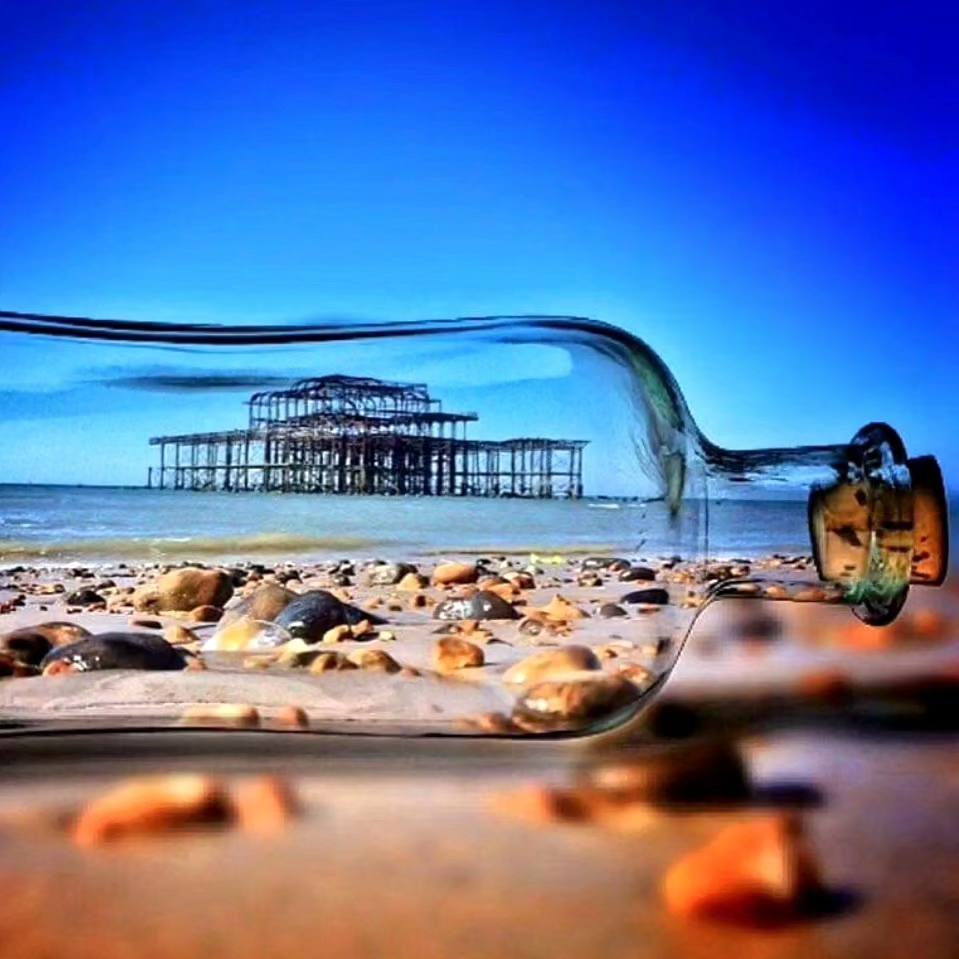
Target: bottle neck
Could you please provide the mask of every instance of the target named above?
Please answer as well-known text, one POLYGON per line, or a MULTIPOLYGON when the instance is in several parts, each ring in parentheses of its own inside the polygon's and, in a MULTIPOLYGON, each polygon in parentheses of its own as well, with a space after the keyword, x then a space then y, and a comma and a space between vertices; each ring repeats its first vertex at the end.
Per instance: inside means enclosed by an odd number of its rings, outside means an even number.
POLYGON ((704 449, 709 497, 710 554, 729 557, 728 546, 711 534, 724 530, 721 514, 736 515, 735 504, 751 501, 754 508, 748 513, 761 529, 736 531, 740 543, 766 530, 769 541, 767 550, 754 550, 750 562, 729 563, 715 558, 707 567, 711 597, 748 597, 805 602, 842 603, 853 607, 861 618, 876 625, 892 621, 903 605, 910 582, 940 582, 946 571, 945 499, 938 467, 927 457, 909 461, 899 436, 884 424, 873 424, 860 431, 848 445, 741 451, 727 451, 708 445, 704 449))

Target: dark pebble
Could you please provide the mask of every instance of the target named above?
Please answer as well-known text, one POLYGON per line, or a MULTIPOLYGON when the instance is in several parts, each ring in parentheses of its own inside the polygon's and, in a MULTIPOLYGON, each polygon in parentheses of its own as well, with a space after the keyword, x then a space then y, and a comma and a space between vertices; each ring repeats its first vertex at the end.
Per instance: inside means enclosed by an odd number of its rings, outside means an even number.
POLYGON ((783 629, 782 621, 775 615, 758 612, 753 615, 745 616, 734 624, 732 631, 738 638, 748 641, 769 641, 777 639, 781 636, 783 629))
POLYGON ((599 616, 606 618, 627 616, 627 612, 620 605, 613 603, 604 603, 599 610, 599 616))
POLYGON ((370 586, 388 586, 397 584, 406 575, 417 571, 415 566, 405 563, 382 562, 371 566, 366 573, 366 583, 370 586))
POLYGON ((669 603, 669 595, 666 589, 660 588, 652 588, 648 589, 643 589, 631 592, 621 598, 621 603, 632 604, 651 604, 664 605, 669 603))
POLYGON ((39 671, 36 666, 29 664, 17 659, 12 656, 0 653, 0 677, 19 677, 36 675, 39 671))
POLYGON ((132 633, 112 632, 92 636, 53 650, 46 655, 40 665, 45 669, 55 663, 64 663, 76 671, 85 671, 113 669, 164 670, 183 670, 187 661, 180 652, 159 636, 147 633, 132 633))
POLYGON ((580 567, 584 570, 608 570, 615 572, 629 568, 630 564, 628 560, 616 557, 590 556, 583 559, 580 567))
POLYGON ((279 614, 274 621, 279 626, 283 627, 295 638, 299 638, 311 643, 320 641, 328 630, 341 625, 355 625, 365 618, 374 624, 381 624, 383 620, 341 601, 325 590, 316 590, 300 595, 289 603, 279 614))
POLYGON ((633 801, 675 804, 718 802, 742 802, 750 798, 752 791, 747 768, 737 748, 726 740, 710 740, 704 741, 693 740, 682 744, 649 750, 641 757, 600 766, 590 774, 595 785, 608 795, 620 801, 633 801))
POLYGON ((82 588, 70 593, 66 598, 67 605, 80 606, 86 606, 106 603, 106 599, 92 589, 88 588, 82 588))
POLYGON ((622 571, 619 576, 619 580, 624 582, 641 581, 653 581, 656 575, 654 570, 647 567, 638 566, 636 567, 631 567, 622 571))
POLYGON ((451 599, 441 602, 434 609, 433 618, 443 620, 489 620, 494 619, 507 620, 518 619, 519 615, 511 604, 495 594, 484 591, 479 591, 469 598, 451 599))
POLYGON ((20 663, 32 665, 38 665, 52 648, 50 640, 35 630, 28 628, 15 631, 0 638, 0 655, 5 655, 20 663))
POLYGON ((72 623, 54 622, 19 628, 8 633, 0 638, 0 652, 8 654, 18 661, 29 665, 38 665, 52 648, 74 642, 90 635, 89 631, 82 627, 72 623))

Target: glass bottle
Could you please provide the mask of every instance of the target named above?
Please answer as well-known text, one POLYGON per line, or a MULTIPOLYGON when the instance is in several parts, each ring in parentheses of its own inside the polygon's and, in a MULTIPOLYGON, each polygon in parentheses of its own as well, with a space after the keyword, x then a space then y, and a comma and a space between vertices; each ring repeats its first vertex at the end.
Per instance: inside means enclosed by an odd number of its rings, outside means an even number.
POLYGON ((60 318, 0 312, 0 342, 9 372, 5 398, 6 455, 0 456, 1 559, 8 577, 0 643, 11 678, 0 682, 0 715, 5 723, 249 724, 326 731, 530 735, 582 734, 622 723, 648 702, 672 669, 697 616, 712 600, 728 596, 847 605, 866 622, 885 625, 896 617, 912 584, 939 585, 945 577, 948 537, 943 479, 932 457, 910 458, 893 428, 871 423, 845 444, 730 452, 700 433, 666 364, 643 342, 621 329, 586 319, 544 316, 466 318, 418 323, 205 326, 60 318), (49 619, 81 629, 35 629, 49 619))

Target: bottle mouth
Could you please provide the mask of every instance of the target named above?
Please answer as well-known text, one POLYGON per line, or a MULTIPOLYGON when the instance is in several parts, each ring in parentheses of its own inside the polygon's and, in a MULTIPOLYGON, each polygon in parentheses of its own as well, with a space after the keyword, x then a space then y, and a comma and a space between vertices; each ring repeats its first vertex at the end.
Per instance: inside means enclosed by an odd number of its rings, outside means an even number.
POLYGON ((943 477, 934 456, 908 457, 900 435, 886 424, 874 423, 860 429, 847 448, 847 462, 834 484, 813 487, 809 500, 809 525, 814 559, 821 580, 841 584, 847 601, 862 620, 875 626, 892 622, 903 607, 910 585, 939 585, 945 580, 948 564, 948 510, 943 477))

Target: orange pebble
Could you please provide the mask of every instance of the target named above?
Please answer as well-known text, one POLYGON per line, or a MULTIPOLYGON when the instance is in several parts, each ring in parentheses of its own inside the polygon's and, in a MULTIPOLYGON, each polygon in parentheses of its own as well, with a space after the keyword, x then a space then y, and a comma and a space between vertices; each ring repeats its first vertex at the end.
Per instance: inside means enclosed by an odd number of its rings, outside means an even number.
POLYGON ((294 793, 288 782, 280 778, 268 776, 248 781, 238 785, 234 791, 234 806, 237 819, 242 829, 263 835, 270 835, 282 830, 297 811, 297 805, 294 793))
POLYGON ((127 835, 160 831, 193 823, 222 821, 228 818, 229 811, 225 790, 218 780, 202 774, 175 774, 137 779, 123 783, 87 805, 81 812, 73 827, 73 841, 82 846, 95 845, 127 835))
POLYGON ((952 625, 946 617, 936 611, 928 609, 918 609, 913 613, 911 624, 911 630, 914 636, 921 639, 940 640, 949 638, 952 631, 952 625))
POLYGON ((853 689, 849 676, 839 670, 833 669, 823 669, 809 672, 801 676, 798 682, 798 688, 800 695, 807 699, 834 704, 843 703, 851 697, 853 689))
POLYGON ((184 725, 193 725, 232 726, 246 728, 259 726, 260 722, 259 711, 253 705, 234 703, 211 703, 197 705, 189 707, 183 712, 180 722, 184 725))
POLYGON ((302 707, 296 706, 288 706, 281 709, 275 718, 279 724, 287 727, 302 728, 309 728, 309 718, 307 713, 302 707))
POLYGON ((800 917, 811 894, 821 889, 813 860, 802 838, 800 819, 790 815, 775 815, 726 828, 709 843, 676 862, 664 877, 663 894, 670 912, 686 918, 705 918, 750 926, 780 925, 800 917))

